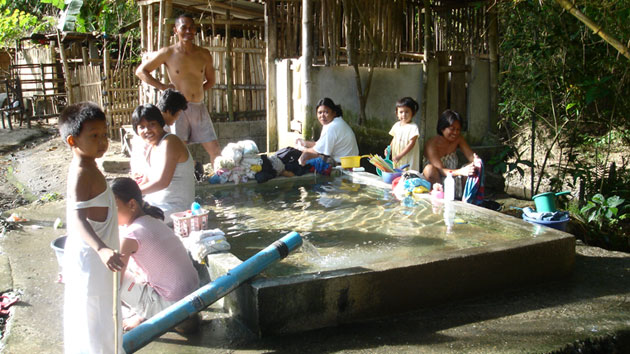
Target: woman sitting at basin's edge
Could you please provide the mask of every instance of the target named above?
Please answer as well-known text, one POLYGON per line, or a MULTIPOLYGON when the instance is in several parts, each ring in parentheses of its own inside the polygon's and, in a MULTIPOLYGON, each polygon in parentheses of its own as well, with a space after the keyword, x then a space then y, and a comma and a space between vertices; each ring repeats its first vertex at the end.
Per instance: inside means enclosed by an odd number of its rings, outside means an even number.
POLYGON ((423 172, 425 179, 432 183, 441 183, 442 179, 450 172, 454 177, 458 176, 462 176, 466 177, 471 176, 475 173, 475 168, 473 162, 476 156, 464 138, 460 133, 462 125, 460 115, 456 112, 449 109, 443 112, 438 121, 437 126, 437 131, 438 135, 428 140, 425 144, 424 149, 425 165, 423 172), (458 169, 459 164, 457 154, 457 148, 461 149, 469 163, 458 169))
POLYGON ((139 186, 147 202, 163 210, 166 222, 171 222, 170 214, 175 212, 186 211, 194 200, 194 165, 192 157, 184 143, 174 134, 167 133, 164 129, 165 122, 160 111, 156 106, 149 104, 137 106, 132 115, 132 125, 134 130, 149 146, 146 153, 147 169, 144 173, 139 186))
POLYGON ((324 98, 317 103, 316 110, 318 120, 322 126, 320 138, 316 141, 306 141, 300 137, 296 141, 297 147, 302 150, 302 154, 299 159, 300 165, 305 165, 307 161, 322 155, 328 156, 335 160, 336 163, 340 163, 341 157, 358 155, 359 151, 356 139, 351 127, 343 120, 341 107, 337 105, 329 98, 324 98))

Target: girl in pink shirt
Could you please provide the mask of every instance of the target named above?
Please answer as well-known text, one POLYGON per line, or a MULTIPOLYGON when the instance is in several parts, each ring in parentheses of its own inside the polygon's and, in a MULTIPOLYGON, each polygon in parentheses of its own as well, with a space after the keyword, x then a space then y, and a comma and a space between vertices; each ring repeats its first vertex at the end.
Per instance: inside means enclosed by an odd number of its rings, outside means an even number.
POLYGON ((121 257, 125 265, 121 272, 121 301, 134 312, 135 315, 123 320, 123 330, 133 329, 141 323, 197 289, 199 285, 198 275, 186 250, 181 241, 163 221, 164 215, 159 208, 151 206, 143 201, 141 190, 132 178, 116 178, 112 185, 118 210, 118 223, 120 227, 120 249, 121 257))

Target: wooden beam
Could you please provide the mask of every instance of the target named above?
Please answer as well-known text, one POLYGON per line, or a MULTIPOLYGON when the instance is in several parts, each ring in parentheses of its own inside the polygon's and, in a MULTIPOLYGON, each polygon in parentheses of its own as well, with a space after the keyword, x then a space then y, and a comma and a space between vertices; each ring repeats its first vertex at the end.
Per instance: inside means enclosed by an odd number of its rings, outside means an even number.
POLYGON ((439 73, 449 73, 447 72, 454 73, 469 72, 471 71, 471 67, 472 66, 463 64, 464 65, 440 65, 439 68, 439 73))
POLYGON ((212 2, 204 8, 205 7, 194 7, 197 9, 202 11, 213 12, 211 8, 217 8, 229 11, 229 12, 258 17, 263 17, 264 13, 235 6, 231 5, 227 5, 222 3, 216 2, 212 2))
MULTIPOLYGON (((231 25, 239 25, 247 27, 261 27, 265 25, 265 21, 253 20, 243 20, 229 19, 231 20, 225 19, 203 19, 201 20, 195 20, 195 24, 212 25, 224 25, 229 23, 231 25)), ((165 23, 170 25, 174 25, 176 18, 165 18, 165 23)))

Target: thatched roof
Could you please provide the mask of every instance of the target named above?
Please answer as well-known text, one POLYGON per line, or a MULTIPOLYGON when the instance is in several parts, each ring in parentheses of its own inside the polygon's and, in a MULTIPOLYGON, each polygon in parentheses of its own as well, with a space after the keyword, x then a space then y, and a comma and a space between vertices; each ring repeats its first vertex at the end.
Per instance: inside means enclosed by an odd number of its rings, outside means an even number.
MULTIPOLYGON (((210 13, 220 15, 225 15, 227 11, 230 11, 230 15, 234 18, 248 20, 259 19, 263 19, 264 15, 264 0, 172 0, 172 6, 187 12, 196 13, 210 13)), ((147 5, 160 2, 160 0, 137 0, 138 5, 147 5)))

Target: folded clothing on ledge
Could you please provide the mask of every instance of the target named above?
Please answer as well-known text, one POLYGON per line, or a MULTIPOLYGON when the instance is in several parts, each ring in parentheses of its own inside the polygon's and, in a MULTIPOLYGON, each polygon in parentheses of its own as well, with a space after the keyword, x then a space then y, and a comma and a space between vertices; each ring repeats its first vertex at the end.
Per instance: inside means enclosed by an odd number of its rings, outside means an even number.
POLYGON ((188 237, 182 238, 184 245, 190 253, 193 259, 197 262, 203 264, 205 259, 208 254, 222 252, 230 250, 230 245, 226 240, 224 232, 219 229, 214 229, 210 230, 206 230, 192 231, 188 237))

